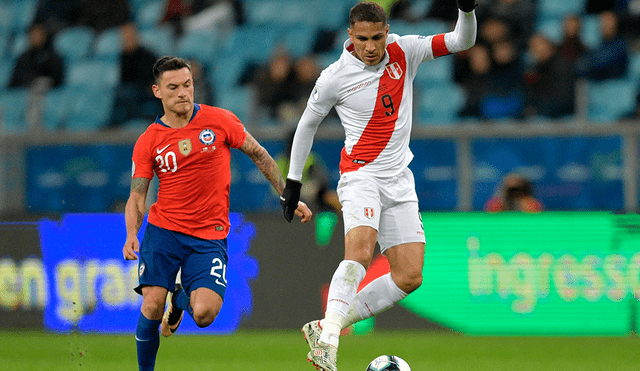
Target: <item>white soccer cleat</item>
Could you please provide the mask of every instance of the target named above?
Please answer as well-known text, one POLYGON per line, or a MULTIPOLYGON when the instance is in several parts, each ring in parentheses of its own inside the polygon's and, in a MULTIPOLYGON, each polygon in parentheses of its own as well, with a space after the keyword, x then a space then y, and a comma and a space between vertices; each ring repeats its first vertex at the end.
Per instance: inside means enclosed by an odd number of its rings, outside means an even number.
POLYGON ((320 320, 316 320, 308 323, 304 325, 301 331, 304 335, 305 339, 308 343, 310 347, 311 351, 312 351, 319 346, 319 341, 322 330, 320 326, 320 320))
POLYGON ((337 371, 337 348, 331 345, 323 345, 318 342, 318 347, 310 351, 307 356, 308 361, 313 363, 317 370, 328 371, 337 371))

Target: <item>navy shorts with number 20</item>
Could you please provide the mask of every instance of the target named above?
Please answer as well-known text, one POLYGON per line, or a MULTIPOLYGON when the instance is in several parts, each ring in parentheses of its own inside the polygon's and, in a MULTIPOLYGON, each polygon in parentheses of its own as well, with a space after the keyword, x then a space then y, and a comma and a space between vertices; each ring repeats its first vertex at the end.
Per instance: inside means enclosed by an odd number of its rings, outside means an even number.
POLYGON ((139 284, 134 290, 141 295, 143 286, 162 286, 173 292, 175 286, 175 282, 178 271, 182 267, 181 280, 182 284, 188 295, 199 287, 206 287, 216 292, 224 299, 226 288, 226 271, 228 258, 227 251, 227 240, 206 240, 158 227, 148 222, 140 249, 140 255, 138 268, 139 284))

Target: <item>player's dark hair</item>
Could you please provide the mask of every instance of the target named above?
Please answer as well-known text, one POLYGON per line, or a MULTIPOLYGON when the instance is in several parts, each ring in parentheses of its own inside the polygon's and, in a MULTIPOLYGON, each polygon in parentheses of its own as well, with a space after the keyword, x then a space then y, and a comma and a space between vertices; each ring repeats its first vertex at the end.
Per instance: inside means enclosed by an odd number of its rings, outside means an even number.
POLYGON ((351 27, 358 22, 368 22, 377 23, 381 22, 386 24, 387 22, 386 14, 384 8, 378 4, 373 2, 360 2, 353 7, 350 11, 349 16, 349 22, 351 27))
POLYGON ((154 63, 153 68, 154 83, 159 83, 160 78, 164 72, 169 71, 175 70, 179 70, 186 67, 191 71, 191 66, 189 62, 183 58, 171 56, 165 56, 160 58, 154 63))

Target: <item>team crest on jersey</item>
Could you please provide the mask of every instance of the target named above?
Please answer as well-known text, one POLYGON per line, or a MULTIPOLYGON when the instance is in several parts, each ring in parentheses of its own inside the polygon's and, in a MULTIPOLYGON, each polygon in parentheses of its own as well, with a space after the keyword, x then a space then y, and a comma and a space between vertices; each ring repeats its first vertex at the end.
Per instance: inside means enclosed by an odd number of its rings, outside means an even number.
POLYGON ((178 142, 178 144, 179 150, 182 155, 186 156, 191 152, 192 148, 192 144, 190 140, 191 139, 185 139, 178 142))
POLYGON ((205 129, 200 133, 199 138, 200 140, 203 144, 208 145, 212 144, 215 140, 215 134, 212 130, 208 129, 205 129))
POLYGON ((364 215, 369 219, 373 219, 374 217, 374 209, 370 207, 365 207, 364 210, 364 215))
POLYGON ((395 80, 399 80, 402 76, 403 75, 403 71, 399 64, 400 63, 395 62, 391 64, 387 66, 386 65, 386 70, 390 77, 395 80))

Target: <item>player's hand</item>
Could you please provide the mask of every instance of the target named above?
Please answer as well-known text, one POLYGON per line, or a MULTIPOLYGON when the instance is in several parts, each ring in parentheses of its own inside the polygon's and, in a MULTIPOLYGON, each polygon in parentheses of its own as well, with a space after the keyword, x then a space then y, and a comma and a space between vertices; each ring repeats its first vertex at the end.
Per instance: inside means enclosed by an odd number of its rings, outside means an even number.
POLYGON ((312 217, 312 213, 308 206, 303 202, 299 200, 298 205, 298 206, 294 214, 301 218, 301 223, 306 223, 310 221, 312 217))
POLYGON ((477 0, 457 0, 457 4, 458 8, 464 12, 471 12, 474 10, 477 5, 477 0))
POLYGON ((136 235, 132 237, 127 237, 127 239, 123 248, 123 255, 125 260, 137 260, 138 258, 136 254, 137 253, 139 252, 139 242, 136 235))
POLYGON ((291 179, 286 180, 285 188, 282 193, 280 197, 280 202, 283 209, 284 216, 287 221, 290 222, 292 221, 294 213, 299 206, 300 195, 302 183, 291 179))

